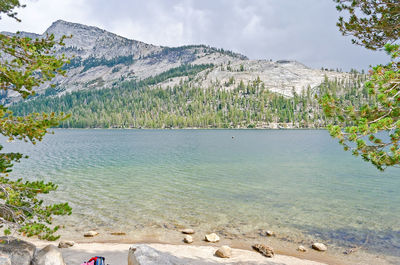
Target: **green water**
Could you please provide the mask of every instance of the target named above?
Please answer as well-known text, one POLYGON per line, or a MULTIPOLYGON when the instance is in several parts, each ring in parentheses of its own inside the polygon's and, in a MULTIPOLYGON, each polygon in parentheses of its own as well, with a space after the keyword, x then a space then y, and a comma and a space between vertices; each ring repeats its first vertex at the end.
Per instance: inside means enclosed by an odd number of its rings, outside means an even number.
POLYGON ((68 200, 74 211, 72 216, 63 220, 76 230, 94 227, 109 227, 113 229, 143 229, 149 226, 163 227, 166 223, 195 227, 200 230, 209 231, 219 229, 231 235, 244 236, 259 229, 270 229, 298 240, 302 237, 322 240, 343 247, 363 244, 368 236, 366 250, 400 257, 400 169, 391 168, 382 173, 370 165, 344 151, 325 131, 279 130, 55 130, 55 134, 46 136, 45 140, 36 146, 16 143, 6 144, 6 151, 20 151, 32 157, 15 166, 14 175, 39 178, 56 182, 60 188, 50 199, 55 201, 68 200))

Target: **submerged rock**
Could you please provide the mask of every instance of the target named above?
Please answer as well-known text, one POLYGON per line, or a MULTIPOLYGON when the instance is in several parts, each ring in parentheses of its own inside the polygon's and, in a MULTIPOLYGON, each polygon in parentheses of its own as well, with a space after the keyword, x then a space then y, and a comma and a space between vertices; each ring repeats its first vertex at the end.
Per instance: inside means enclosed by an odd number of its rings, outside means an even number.
POLYGON ((215 255, 221 258, 230 258, 232 255, 232 249, 228 246, 223 246, 219 248, 215 253, 215 255))
POLYGON ((32 261, 31 265, 65 265, 65 263, 62 255, 60 251, 53 245, 48 245, 36 253, 32 261))
POLYGON ((208 242, 214 243, 219 241, 220 239, 218 235, 214 233, 209 234, 205 235, 205 240, 208 242))
POLYGON ((58 245, 58 248, 66 248, 71 247, 75 244, 74 241, 60 241, 58 245))
POLYGON ((322 252, 327 250, 326 244, 325 246, 323 243, 313 243, 312 246, 313 249, 319 251, 321 251, 322 252))
POLYGON ((99 234, 97 231, 89 231, 84 233, 84 237, 93 237, 99 234))
POLYGON ((274 256, 274 252, 273 248, 270 247, 263 244, 256 244, 252 246, 252 248, 263 255, 267 257, 272 257, 274 256))
POLYGON ((192 229, 184 229, 180 231, 184 234, 195 234, 195 231, 192 229))
POLYGON ((184 242, 189 244, 192 243, 193 243, 193 239, 192 236, 188 235, 187 234, 184 238, 184 242))
POLYGON ((297 249, 297 251, 304 252, 308 251, 307 250, 303 245, 300 245, 297 249))
POLYGON ((34 245, 25 241, 21 240, 11 237, 0 237, 0 253, 1 257, 0 261, 3 262, 0 264, 23 265, 30 265, 36 249, 34 245))

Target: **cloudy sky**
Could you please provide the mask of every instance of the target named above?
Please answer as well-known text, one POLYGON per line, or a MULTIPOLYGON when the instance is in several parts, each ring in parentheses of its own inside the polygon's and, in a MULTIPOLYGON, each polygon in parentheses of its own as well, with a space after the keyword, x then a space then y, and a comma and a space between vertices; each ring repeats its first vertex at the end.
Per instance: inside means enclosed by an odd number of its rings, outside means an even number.
POLYGON ((38 33, 42 33, 56 20, 60 19, 99 27, 125 37, 163 46, 177 46, 189 44, 205 44, 241 53, 252 59, 293 59, 315 68, 319 67, 350 69, 368 69, 369 65, 387 62, 387 56, 382 52, 373 52, 351 44, 350 38, 342 36, 335 25, 339 15, 332 0, 172 0, 21 0, 28 6, 18 11, 21 24, 3 16, 0 21, 0 31, 15 31, 20 30, 38 33))

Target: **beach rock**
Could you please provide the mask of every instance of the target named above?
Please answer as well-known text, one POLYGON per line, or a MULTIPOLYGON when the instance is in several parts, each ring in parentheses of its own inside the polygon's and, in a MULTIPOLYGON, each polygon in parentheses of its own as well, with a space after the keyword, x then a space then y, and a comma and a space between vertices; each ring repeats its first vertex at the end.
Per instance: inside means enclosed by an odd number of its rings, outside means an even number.
POLYGON ((195 231, 192 229, 183 229, 181 232, 184 234, 195 234, 195 231))
POLYGON ((232 249, 228 246, 223 246, 219 248, 215 253, 215 255, 221 258, 230 258, 232 255, 232 249))
POLYGON ((178 258, 168 253, 158 251, 155 249, 146 245, 135 245, 130 248, 128 254, 128 265, 159 265, 163 264, 168 265, 185 265, 190 264, 189 262, 178 258))
POLYGON ((256 244, 252 246, 252 248, 263 255, 267 257, 272 257, 274 256, 274 252, 273 248, 270 247, 263 244, 256 244))
POLYGON ((89 231, 84 233, 84 237, 93 237, 99 234, 98 232, 94 231, 89 231))
POLYGON ((265 234, 267 235, 265 236, 275 236, 275 233, 273 231, 267 230, 265 234))
POLYGON ((60 241, 58 245, 58 248, 67 248, 71 247, 75 244, 74 241, 60 241))
POLYGON ((214 243, 219 241, 220 239, 218 235, 214 233, 210 233, 212 234, 208 234, 205 236, 205 240, 208 242, 214 243))
POLYGON ((33 244, 11 237, 0 237, 0 254, 2 258, 0 259, 1 263, 0 264, 6 264, 10 263, 12 265, 30 265, 35 252, 36 248, 33 244))
POLYGON ((297 249, 297 251, 301 252, 305 252, 308 250, 302 245, 300 245, 297 249))
POLYGON ((39 251, 35 253, 34 257, 32 261, 31 265, 65 265, 65 263, 62 255, 60 251, 53 245, 48 245, 39 251))
POLYGON ((124 232, 112 232, 109 234, 117 236, 122 236, 127 234, 124 232))
POLYGON ((188 235, 187 234, 184 238, 184 242, 189 244, 192 243, 193 243, 193 239, 192 236, 188 235))
POLYGON ((326 244, 325 246, 323 243, 313 243, 312 246, 313 249, 319 251, 321 251, 322 252, 327 250, 326 244))

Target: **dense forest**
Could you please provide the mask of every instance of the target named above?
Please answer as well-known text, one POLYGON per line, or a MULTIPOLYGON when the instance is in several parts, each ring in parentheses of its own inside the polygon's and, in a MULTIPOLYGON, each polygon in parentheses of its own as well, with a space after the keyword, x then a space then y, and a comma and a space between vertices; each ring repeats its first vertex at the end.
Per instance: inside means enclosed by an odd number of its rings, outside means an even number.
POLYGON ((183 65, 156 76, 139 81, 134 80, 117 83, 112 87, 99 90, 86 90, 69 93, 62 96, 52 96, 59 88, 49 88, 44 95, 40 95, 24 102, 18 102, 9 108, 17 115, 24 115, 34 112, 61 112, 68 113, 72 116, 62 123, 59 127, 74 128, 273 128, 317 128, 325 126, 325 117, 316 97, 326 93, 331 93, 343 101, 347 101, 356 107, 374 99, 368 98, 368 93, 363 87, 366 76, 353 71, 346 80, 325 80, 318 88, 307 87, 302 94, 294 93, 294 97, 290 98, 271 92, 265 88, 259 78, 246 84, 242 81, 228 80, 238 85, 233 89, 200 88, 193 85, 198 73, 214 66, 210 65, 183 65), (169 79, 182 76, 187 77, 174 87, 161 88, 158 84, 169 79))

